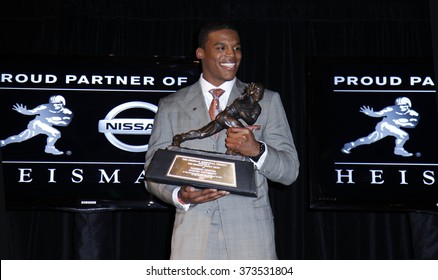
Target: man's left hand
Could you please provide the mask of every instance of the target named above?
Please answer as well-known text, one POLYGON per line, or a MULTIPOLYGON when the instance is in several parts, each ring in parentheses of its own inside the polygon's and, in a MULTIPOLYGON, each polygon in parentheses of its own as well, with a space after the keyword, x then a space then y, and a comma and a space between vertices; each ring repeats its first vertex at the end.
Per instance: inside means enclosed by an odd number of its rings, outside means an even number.
POLYGON ((227 129, 226 148, 236 153, 238 153, 244 156, 253 157, 258 155, 260 151, 260 144, 255 138, 253 133, 250 129, 246 128, 236 127, 232 127, 227 129))

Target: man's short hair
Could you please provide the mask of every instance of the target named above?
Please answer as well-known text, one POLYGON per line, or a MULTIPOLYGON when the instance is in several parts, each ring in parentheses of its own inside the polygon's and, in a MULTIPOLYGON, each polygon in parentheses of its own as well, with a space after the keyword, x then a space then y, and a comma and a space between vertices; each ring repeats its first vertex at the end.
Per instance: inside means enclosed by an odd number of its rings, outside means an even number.
POLYGON ((212 23, 208 23, 202 27, 199 33, 198 38, 198 46, 205 49, 205 45, 209 34, 216 31, 225 29, 232 30, 233 30, 237 32, 239 31, 235 28, 235 26, 228 22, 210 22, 212 23))

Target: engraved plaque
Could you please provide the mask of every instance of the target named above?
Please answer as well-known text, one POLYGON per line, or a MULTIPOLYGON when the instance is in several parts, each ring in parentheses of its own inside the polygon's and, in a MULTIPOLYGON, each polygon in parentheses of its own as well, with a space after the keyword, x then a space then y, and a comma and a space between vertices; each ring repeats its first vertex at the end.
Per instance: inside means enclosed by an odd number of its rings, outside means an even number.
POLYGON ((212 160, 198 157, 192 157, 180 155, 176 155, 167 174, 168 176, 176 178, 187 179, 215 184, 232 187, 237 187, 235 167, 235 163, 216 160, 212 160))
POLYGON ((166 149, 157 150, 145 175, 147 179, 155 182, 176 185, 190 185, 199 188, 212 188, 220 190, 225 190, 235 194, 256 197, 257 193, 255 182, 254 164, 246 158, 239 156, 222 154, 176 147, 170 147, 166 149))

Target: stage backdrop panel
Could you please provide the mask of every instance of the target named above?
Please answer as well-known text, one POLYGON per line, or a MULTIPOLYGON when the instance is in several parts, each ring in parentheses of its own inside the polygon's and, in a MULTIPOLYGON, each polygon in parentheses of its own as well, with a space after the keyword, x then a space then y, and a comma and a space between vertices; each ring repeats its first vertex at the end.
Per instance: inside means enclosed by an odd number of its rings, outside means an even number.
POLYGON ((308 64, 308 81, 309 159, 309 168, 311 208, 322 209, 406 210, 421 211, 438 211, 438 123, 437 102, 432 59, 395 59, 347 58, 342 59, 330 58, 311 58, 308 64))
POLYGON ((2 127, 0 131, 3 177, 7 209, 61 209, 85 211, 96 210, 164 207, 147 193, 144 187, 144 159, 159 99, 185 86, 192 84, 199 78, 200 71, 198 62, 180 58, 145 58, 69 56, 5 56, 0 59, 0 103, 2 115, 2 127))

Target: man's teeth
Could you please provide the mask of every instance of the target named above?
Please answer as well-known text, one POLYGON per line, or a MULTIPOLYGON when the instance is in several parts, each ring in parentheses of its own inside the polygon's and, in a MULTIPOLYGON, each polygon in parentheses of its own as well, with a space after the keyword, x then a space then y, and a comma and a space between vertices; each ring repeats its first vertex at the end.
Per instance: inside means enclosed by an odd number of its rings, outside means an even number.
POLYGON ((222 66, 229 67, 233 67, 237 64, 233 63, 221 63, 222 66))

